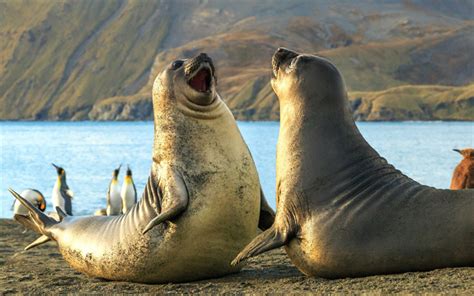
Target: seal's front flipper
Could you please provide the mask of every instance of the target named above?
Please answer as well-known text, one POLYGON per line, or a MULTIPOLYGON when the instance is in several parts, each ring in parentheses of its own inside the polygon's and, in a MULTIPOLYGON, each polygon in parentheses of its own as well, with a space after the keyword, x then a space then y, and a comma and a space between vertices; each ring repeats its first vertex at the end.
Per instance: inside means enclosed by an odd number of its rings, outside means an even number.
POLYGON ((275 218, 275 213, 271 207, 268 204, 265 197, 263 192, 260 188, 261 196, 260 214, 258 226, 260 230, 265 230, 269 228, 273 225, 275 218))
POLYGON ((37 239, 26 247, 25 246, 25 251, 35 247, 43 244, 51 240, 52 239, 45 235, 43 235, 37 239))
POLYGON ((239 253, 235 259, 230 264, 234 266, 238 264, 244 260, 262 253, 285 245, 288 241, 289 236, 287 231, 282 231, 278 229, 274 225, 259 235, 239 253))
POLYGON ((145 227, 142 232, 144 234, 160 223, 173 219, 183 212, 187 207, 189 199, 187 189, 184 180, 178 171, 168 166, 160 168, 160 178, 158 186, 161 190, 162 194, 161 212, 152 220, 145 227))
POLYGON ((26 228, 25 231, 26 233, 26 229, 32 230, 38 233, 41 233, 40 229, 38 228, 33 220, 29 215, 27 216, 19 214, 15 214, 13 217, 13 219, 21 224, 26 228))

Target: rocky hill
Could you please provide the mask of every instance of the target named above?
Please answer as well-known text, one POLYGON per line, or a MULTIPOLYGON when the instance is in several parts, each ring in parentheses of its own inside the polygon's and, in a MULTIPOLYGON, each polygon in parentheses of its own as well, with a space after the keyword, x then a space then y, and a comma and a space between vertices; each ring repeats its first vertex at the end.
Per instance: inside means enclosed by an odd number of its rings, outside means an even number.
POLYGON ((193 1, 189 0, 171 1, 102 1, 86 0, 78 1, 0 0, 0 115, 1 120, 138 120, 151 118, 151 86, 155 76, 168 63, 178 57, 189 57, 205 51, 216 61, 220 92, 239 120, 278 120, 278 104, 269 84, 271 55, 278 46, 319 54, 332 60, 344 75, 356 118, 360 120, 426 120, 435 119, 458 120, 474 120, 474 97, 472 87, 474 80, 474 3, 468 0, 439 1, 435 0, 397 1, 332 1, 328 0, 288 1, 278 0, 257 1, 193 1))

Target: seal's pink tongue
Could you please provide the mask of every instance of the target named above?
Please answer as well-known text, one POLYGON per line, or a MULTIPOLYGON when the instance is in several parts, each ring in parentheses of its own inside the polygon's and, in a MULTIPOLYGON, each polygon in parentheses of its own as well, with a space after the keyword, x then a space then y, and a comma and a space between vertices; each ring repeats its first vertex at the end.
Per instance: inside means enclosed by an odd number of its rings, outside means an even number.
POLYGON ((209 87, 208 82, 210 77, 209 71, 206 69, 202 69, 189 81, 189 85, 196 90, 201 92, 205 92, 208 91, 209 87))

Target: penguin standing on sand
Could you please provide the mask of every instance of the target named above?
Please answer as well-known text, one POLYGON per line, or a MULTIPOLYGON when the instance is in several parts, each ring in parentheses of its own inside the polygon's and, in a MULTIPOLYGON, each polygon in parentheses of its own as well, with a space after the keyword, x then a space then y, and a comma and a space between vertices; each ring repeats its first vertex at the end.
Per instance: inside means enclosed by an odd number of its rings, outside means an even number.
POLYGON ((137 195, 135 185, 133 181, 131 169, 127 166, 127 170, 121 190, 122 206, 122 213, 124 214, 128 212, 133 206, 137 201, 137 195))
POLYGON ((58 207, 64 211, 67 215, 72 215, 72 204, 73 192, 69 188, 66 182, 66 173, 64 169, 53 164, 52 165, 56 168, 57 172, 57 180, 54 186, 52 193, 52 202, 54 208, 58 207))
POLYGON ((118 215, 122 212, 122 208, 121 189, 118 180, 118 176, 120 171, 121 165, 118 168, 113 171, 113 174, 112 179, 109 185, 109 188, 107 194, 107 203, 106 212, 107 216, 114 215, 118 215))

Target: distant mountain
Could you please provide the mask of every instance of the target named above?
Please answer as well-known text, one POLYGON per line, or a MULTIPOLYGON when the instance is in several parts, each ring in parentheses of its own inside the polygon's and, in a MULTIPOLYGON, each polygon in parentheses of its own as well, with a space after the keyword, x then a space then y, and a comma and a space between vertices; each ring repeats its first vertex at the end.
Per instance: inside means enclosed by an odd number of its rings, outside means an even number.
POLYGON ((472 1, 427 1, 370 1, 249 1, 111 1, 0 1, 0 115, 0 119, 53 120, 130 120, 151 119, 151 85, 156 75, 164 66, 177 57, 190 57, 200 52, 207 52, 216 62, 220 92, 238 119, 255 120, 273 120, 278 118, 278 104, 269 84, 271 55, 277 47, 282 46, 327 57, 335 63, 343 74, 354 106, 355 117, 361 120, 427 120, 431 119, 474 120, 474 97, 472 93, 474 78, 474 5, 472 1), (424 112, 415 112, 416 103, 424 112), (471 90, 461 95, 461 89, 471 90), (390 99, 380 99, 390 95, 390 99))

